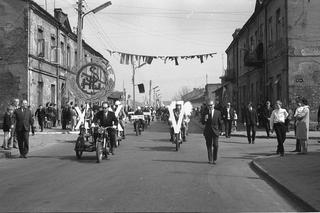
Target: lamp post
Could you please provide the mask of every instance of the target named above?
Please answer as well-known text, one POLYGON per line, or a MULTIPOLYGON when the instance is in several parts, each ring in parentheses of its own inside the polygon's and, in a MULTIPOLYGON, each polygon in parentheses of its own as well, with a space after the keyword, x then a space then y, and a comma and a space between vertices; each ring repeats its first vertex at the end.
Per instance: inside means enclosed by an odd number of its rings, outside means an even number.
POLYGON ((111 1, 109 1, 99 6, 94 9, 87 12, 83 14, 82 10, 82 6, 83 0, 79 0, 78 5, 78 23, 77 40, 77 61, 78 65, 80 65, 82 57, 82 35, 83 23, 84 17, 88 14, 92 12, 94 14, 111 5, 112 4, 111 1))
POLYGON ((133 71, 132 76, 133 92, 133 109, 135 109, 135 85, 136 87, 135 82, 135 73, 137 69, 142 67, 142 66, 146 65, 146 63, 140 64, 142 65, 135 66, 133 62, 132 65, 133 71))

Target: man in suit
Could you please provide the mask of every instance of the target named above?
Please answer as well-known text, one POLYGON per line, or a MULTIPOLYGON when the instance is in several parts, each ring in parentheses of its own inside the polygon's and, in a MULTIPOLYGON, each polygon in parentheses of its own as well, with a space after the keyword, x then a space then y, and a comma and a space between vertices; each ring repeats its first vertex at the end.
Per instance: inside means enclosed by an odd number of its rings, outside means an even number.
POLYGON ((208 163, 216 164, 217 157, 218 151, 218 139, 219 137, 222 124, 222 116, 220 111, 214 108, 214 103, 215 102, 211 101, 208 103, 208 107, 207 109, 204 113, 204 118, 202 119, 203 123, 205 126, 204 131, 204 135, 206 142, 207 149, 208 155, 208 163))
POLYGON ((248 143, 251 144, 251 143, 253 144, 255 143, 256 127, 258 124, 258 116, 256 111, 253 107, 251 102, 250 102, 245 112, 244 121, 244 125, 246 126, 247 132, 248 143), (252 131, 252 136, 251 134, 252 131))
POLYGON ((29 136, 30 128, 33 124, 33 121, 32 114, 29 108, 28 109, 28 104, 27 100, 23 100, 21 107, 16 110, 15 110, 14 114, 15 122, 15 129, 17 137, 19 148, 20 154, 20 158, 27 158, 27 156, 29 149, 29 136))
POLYGON ((228 102, 226 108, 224 110, 223 114, 223 118, 225 126, 225 132, 226 138, 230 138, 231 133, 232 123, 234 119, 234 110, 231 106, 231 104, 232 103, 228 102))
POLYGON ((270 119, 273 109, 271 106, 271 104, 269 100, 268 102, 267 100, 266 105, 263 109, 262 114, 263 120, 267 135, 268 139, 270 136, 270 119))
POLYGON ((114 126, 114 128, 113 129, 109 129, 107 130, 109 135, 110 135, 110 146, 111 144, 110 151, 113 156, 114 154, 114 148, 116 145, 116 127, 118 124, 118 120, 116 117, 114 112, 109 110, 108 104, 107 102, 103 102, 102 107, 102 111, 99 111, 95 116, 93 120, 93 123, 97 123, 101 126, 103 127, 107 127, 114 126))

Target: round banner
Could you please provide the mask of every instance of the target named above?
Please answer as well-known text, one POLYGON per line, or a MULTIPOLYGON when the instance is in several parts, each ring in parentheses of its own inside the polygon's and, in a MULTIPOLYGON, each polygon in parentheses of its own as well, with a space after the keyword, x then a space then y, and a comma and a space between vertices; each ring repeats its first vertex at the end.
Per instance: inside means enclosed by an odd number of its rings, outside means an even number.
POLYGON ((83 65, 79 68, 74 68, 67 76, 67 86, 69 90, 77 99, 88 102, 106 100, 107 98, 112 92, 115 86, 115 75, 111 66, 107 60, 101 59, 96 59, 91 62, 83 65))

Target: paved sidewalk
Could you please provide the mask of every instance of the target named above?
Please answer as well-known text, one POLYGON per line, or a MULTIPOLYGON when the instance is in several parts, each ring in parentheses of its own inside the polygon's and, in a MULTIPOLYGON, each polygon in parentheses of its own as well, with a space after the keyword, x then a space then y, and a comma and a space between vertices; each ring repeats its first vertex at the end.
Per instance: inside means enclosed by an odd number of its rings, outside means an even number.
MULTIPOLYGON (((80 132, 76 131, 62 130, 61 127, 54 127, 50 129, 44 129, 44 131, 42 132, 35 132, 35 134, 33 137, 31 133, 30 132, 29 139, 29 149, 35 151, 33 150, 38 149, 49 144, 44 140, 43 141, 44 137, 42 137, 46 135, 50 136, 58 134, 77 134, 80 132)), ((1 148, 0 149, 0 159, 3 158, 9 158, 13 156, 19 156, 19 152, 18 149, 11 148, 13 149, 9 150, 5 150, 1 148)), ((0 134, 0 146, 2 145, 3 137, 3 131, 1 131, 0 134)))
POLYGON ((283 157, 275 156, 277 157, 272 157, 258 158, 252 161, 252 165, 259 173, 270 181, 278 188, 283 191, 287 195, 296 201, 297 204, 304 207, 306 211, 320 211, 320 143, 318 148, 311 152, 306 155, 294 154, 288 154, 283 157))

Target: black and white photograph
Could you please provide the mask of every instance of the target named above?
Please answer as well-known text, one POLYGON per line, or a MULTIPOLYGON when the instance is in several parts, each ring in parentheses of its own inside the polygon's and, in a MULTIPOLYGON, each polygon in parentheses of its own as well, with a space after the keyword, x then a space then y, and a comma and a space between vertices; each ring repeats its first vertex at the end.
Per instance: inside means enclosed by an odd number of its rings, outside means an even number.
POLYGON ((320 0, 0 0, 0 208, 0 212, 231 212, 320 212, 320 0))

